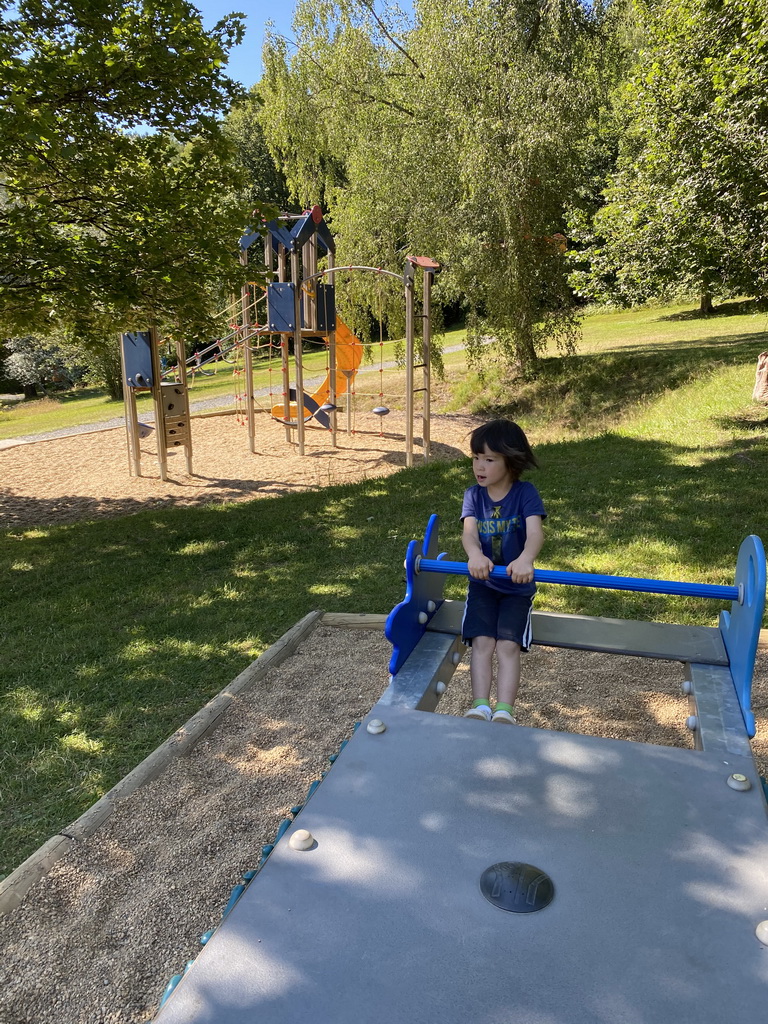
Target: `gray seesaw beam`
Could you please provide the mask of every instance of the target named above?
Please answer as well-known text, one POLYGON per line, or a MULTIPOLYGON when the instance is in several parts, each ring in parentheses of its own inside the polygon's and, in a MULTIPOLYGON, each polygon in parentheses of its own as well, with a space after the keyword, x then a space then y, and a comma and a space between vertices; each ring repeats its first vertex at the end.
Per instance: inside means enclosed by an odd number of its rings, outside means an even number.
POLYGON ((759 779, 750 758, 709 753, 488 723, 378 704, 350 740, 324 780, 160 1012, 156 1024, 293 1024, 298 1018, 324 1024, 582 1024, 621 1021, 649 1024, 724 1024, 764 1020, 768 996, 768 949, 756 938, 756 927, 768 914, 768 832, 759 779), (552 879, 554 900, 538 913, 508 913, 491 904, 481 890, 483 872, 501 861, 533 864, 552 879), (300 829, 312 834, 311 849, 294 850, 290 839, 300 829), (735 771, 749 779, 749 791, 735 791, 726 782, 735 771), (367 732, 371 718, 385 723, 384 733, 367 732))
MULTIPOLYGON (((719 630, 714 628, 542 612, 532 612, 533 643, 537 645, 681 662, 685 667, 682 686, 689 699, 691 714, 694 719, 694 742, 697 749, 749 756, 751 749, 728 666, 728 659, 719 630)), ((446 600, 437 610, 410 656, 390 684, 381 699, 383 704, 421 710, 434 710, 460 659, 464 646, 459 638, 464 602, 446 600)))

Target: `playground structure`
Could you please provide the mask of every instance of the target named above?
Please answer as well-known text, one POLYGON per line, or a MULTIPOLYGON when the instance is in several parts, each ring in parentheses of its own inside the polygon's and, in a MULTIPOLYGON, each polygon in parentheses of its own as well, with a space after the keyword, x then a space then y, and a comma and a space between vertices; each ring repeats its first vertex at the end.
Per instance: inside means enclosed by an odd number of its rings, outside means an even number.
MULTIPOLYGON (((370 273, 399 282, 403 288, 405 308, 405 434, 406 466, 413 466, 415 395, 422 395, 422 437, 424 462, 430 459, 431 286, 441 266, 429 257, 408 256, 402 274, 375 267, 334 265, 335 243, 318 205, 298 217, 282 217, 267 223, 262 231, 249 231, 240 239, 240 261, 247 268, 251 246, 263 237, 267 283, 265 290, 253 282, 242 285, 241 292, 220 315, 229 322, 229 331, 186 358, 181 342, 176 343, 176 371, 163 371, 159 354, 160 339, 156 329, 120 335, 130 475, 141 476, 140 439, 148 428, 138 420, 135 395, 148 389, 152 393, 158 430, 158 461, 162 481, 167 479, 167 449, 184 445, 188 474, 193 472, 188 377, 207 372, 203 367, 220 359, 242 359, 244 420, 247 426, 250 452, 256 453, 256 399, 254 383, 255 355, 263 349, 280 351, 282 385, 280 402, 268 405, 271 416, 285 425, 286 442, 293 443, 295 433, 299 455, 305 455, 305 425, 311 421, 330 431, 333 448, 337 445, 337 415, 344 401, 347 433, 353 430, 353 382, 363 359, 363 344, 335 312, 335 275, 342 272, 370 273), (327 371, 323 383, 310 395, 304 387, 304 342, 309 339, 324 341, 327 348, 327 371), (422 322, 420 362, 416 362, 415 268, 423 270, 422 322), (291 385, 290 341, 293 345, 295 386, 291 385), (417 388, 413 372, 422 369, 421 383, 417 388), (328 266, 317 269, 323 256, 328 266), (302 397, 300 416, 297 395, 302 397)), ((373 411, 383 417, 389 410, 381 404, 373 411)))
MULTIPOLYGON (((348 432, 352 423, 352 381, 361 364, 363 345, 336 313, 335 278, 339 272, 370 273, 399 282, 403 286, 405 309, 405 372, 406 466, 413 466, 415 394, 422 394, 422 432, 424 460, 429 460, 431 309, 431 288, 434 277, 440 270, 439 264, 427 257, 408 256, 402 275, 374 266, 335 266, 335 243, 318 205, 296 218, 287 217, 267 222, 264 235, 264 261, 267 271, 265 324, 253 323, 253 316, 260 317, 259 300, 252 300, 248 286, 242 287, 241 343, 246 384, 246 416, 251 451, 255 451, 253 356, 260 339, 277 337, 281 354, 282 402, 271 407, 271 415, 285 424, 287 442, 292 440, 295 429, 299 454, 305 455, 305 425, 312 420, 331 431, 333 447, 337 441, 337 415, 340 401, 344 400, 348 432), (328 362, 325 381, 312 396, 304 388, 303 350, 306 338, 323 339, 327 344, 328 362), (420 362, 416 364, 415 268, 423 270, 423 305, 420 362), (293 340, 295 387, 290 385, 289 340, 293 340), (422 369, 422 385, 415 387, 414 370, 422 369), (323 269, 317 269, 323 255, 328 265, 323 269), (299 395, 303 414, 298 415, 299 395)), ((249 248, 261 235, 251 231, 241 238, 241 261, 247 266, 249 248)), ((382 405, 376 411, 383 416, 388 410, 382 405)))
POLYGON ((406 594, 387 619, 386 633, 393 645, 390 686, 340 752, 327 776, 281 826, 275 844, 263 849, 261 862, 234 890, 219 928, 205 935, 202 954, 168 985, 157 1024, 226 1024, 292 1020, 298 1012, 314 1020, 346 1024, 416 1021, 588 1024, 618 1020, 658 1024, 677 1019, 705 1024, 761 1019, 768 990, 768 822, 763 784, 752 760, 751 679, 765 599, 766 560, 760 538, 748 536, 739 550, 733 587, 536 570, 538 582, 697 597, 731 603, 715 628, 534 612, 534 643, 682 662, 695 749, 690 750, 515 726, 504 728, 433 712, 464 651, 459 635, 463 603, 442 598, 445 575, 467 575, 466 566, 438 554, 438 517, 431 517, 423 542, 412 541, 406 555, 406 594))
POLYGON ((121 334, 120 346, 130 476, 141 476, 141 458, 140 439, 151 429, 139 422, 135 394, 144 391, 151 391, 154 404, 158 462, 161 480, 167 480, 167 450, 183 446, 185 453, 187 474, 192 475, 192 444, 185 354, 181 342, 175 343, 179 378, 176 382, 164 380, 160 357, 160 342, 157 330, 152 328, 146 331, 121 334))

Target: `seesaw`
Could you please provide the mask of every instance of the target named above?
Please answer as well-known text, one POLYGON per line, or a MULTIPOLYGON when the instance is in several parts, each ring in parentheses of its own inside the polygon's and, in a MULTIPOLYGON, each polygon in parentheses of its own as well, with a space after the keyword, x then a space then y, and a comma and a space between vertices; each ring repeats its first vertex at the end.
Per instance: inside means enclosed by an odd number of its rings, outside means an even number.
POLYGON ((765 799, 749 746, 751 676, 765 596, 765 558, 759 538, 747 538, 739 552, 734 587, 548 573, 548 582, 681 593, 732 602, 716 629, 539 613, 533 622, 536 642, 682 661, 697 749, 690 750, 518 727, 504 728, 431 712, 462 653, 456 630, 462 603, 442 600, 444 575, 467 570, 437 555, 437 519, 432 517, 423 543, 411 542, 406 559, 406 596, 386 622, 393 649, 391 683, 294 822, 287 822, 283 834, 156 1018, 162 1024, 286 1022, 302 1017, 325 1024, 444 1022, 448 1024, 667 1024, 671 1021, 722 1024, 763 1019, 768 995, 768 823, 765 799))

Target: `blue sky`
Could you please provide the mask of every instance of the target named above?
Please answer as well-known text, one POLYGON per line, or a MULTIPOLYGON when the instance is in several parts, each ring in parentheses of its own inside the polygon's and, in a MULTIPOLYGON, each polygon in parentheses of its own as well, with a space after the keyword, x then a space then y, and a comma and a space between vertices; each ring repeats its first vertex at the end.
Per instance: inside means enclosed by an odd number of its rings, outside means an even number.
POLYGON ((261 51, 264 32, 266 22, 271 20, 278 32, 289 35, 294 6, 290 0, 192 0, 203 16, 204 27, 211 28, 223 17, 231 13, 242 13, 245 17, 246 30, 244 43, 232 50, 227 71, 230 76, 248 87, 258 81, 262 74, 261 51))
MULTIPOLYGON (((223 17, 231 13, 242 13, 245 18, 246 30, 244 42, 231 51, 227 73, 248 88, 260 79, 262 73, 261 50, 266 22, 271 20, 277 32, 291 37, 291 25, 295 4, 294 0, 192 0, 203 16, 204 27, 211 28, 223 17)), ((413 0, 400 0, 399 6, 406 11, 411 11, 413 0)))

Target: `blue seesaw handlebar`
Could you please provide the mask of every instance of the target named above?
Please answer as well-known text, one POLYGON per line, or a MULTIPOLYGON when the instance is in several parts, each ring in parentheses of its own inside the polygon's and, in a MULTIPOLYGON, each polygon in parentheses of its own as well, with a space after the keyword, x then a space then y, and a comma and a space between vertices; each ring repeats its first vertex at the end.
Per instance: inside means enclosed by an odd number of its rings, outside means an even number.
MULTIPOLYGON (((742 586, 733 586, 695 583, 584 573, 534 569, 534 582, 573 585, 597 588, 726 600, 739 602, 743 601, 742 586)), ((437 559, 417 557, 415 572, 432 572, 441 574, 470 576, 466 563, 437 559)), ((498 566, 491 571, 490 577, 502 580, 508 579, 505 568, 498 566)))

